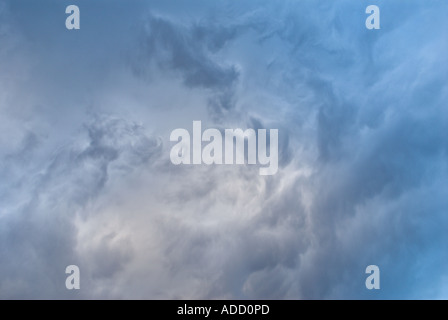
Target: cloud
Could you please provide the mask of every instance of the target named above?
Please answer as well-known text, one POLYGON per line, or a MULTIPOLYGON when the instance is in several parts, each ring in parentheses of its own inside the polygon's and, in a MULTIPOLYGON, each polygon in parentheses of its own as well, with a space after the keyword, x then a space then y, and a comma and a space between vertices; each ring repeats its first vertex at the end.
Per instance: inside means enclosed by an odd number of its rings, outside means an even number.
POLYGON ((53 52, 33 51, 33 43, 25 45, 21 35, 11 33, 0 52, 4 78, 0 80, 1 126, 0 173, 5 183, 0 186, 0 256, 0 294, 2 298, 237 298, 247 299, 348 298, 439 298, 445 295, 446 234, 447 176, 446 108, 447 42, 443 41, 446 22, 442 10, 447 6, 442 0, 429 3, 389 1, 381 4, 382 29, 374 32, 364 28, 365 4, 346 0, 335 3, 320 1, 288 1, 275 5, 268 1, 193 3, 180 8, 161 3, 141 4, 141 20, 126 11, 120 21, 106 14, 104 24, 113 21, 115 30, 129 31, 127 40, 118 40, 99 25, 89 22, 90 31, 82 34, 68 57, 64 48, 52 43, 53 52), (280 170, 274 177, 260 177, 256 168, 245 166, 173 166, 169 161, 169 131, 179 127, 190 128, 193 120, 202 120, 209 128, 278 128, 280 137, 280 170), (381 291, 372 293, 364 288, 365 267, 375 263, 381 268, 381 291), (66 291, 64 268, 70 264, 80 265, 82 277, 80 292, 66 291), (100 34, 106 43, 82 60, 69 58, 82 55, 100 34), (68 83, 61 80, 63 65, 74 75, 68 83), (4 81, 17 71, 22 77, 4 81), (124 50, 109 50, 119 43, 124 50))
MULTIPOLYGON (((50 159, 47 167, 38 173, 23 176, 19 184, 11 187, 22 195, 21 203, 11 210, 2 215, 1 249, 2 255, 10 259, 2 259, 0 266, 2 275, 8 275, 1 284, 4 297, 21 298, 30 298, 38 296, 42 298, 56 298, 60 294, 66 297, 65 288, 57 283, 65 276, 58 271, 65 265, 69 265, 71 261, 77 260, 75 219, 91 201, 98 196, 112 177, 123 175, 147 163, 150 158, 157 157, 160 149, 160 141, 145 135, 142 127, 117 118, 102 116, 97 117, 85 126, 85 134, 66 147, 61 149, 50 159), (50 278, 53 273, 57 275, 55 279, 50 278), (21 285, 16 287, 15 282, 21 285)), ((93 261, 108 265, 109 275, 114 273, 112 268, 120 268, 120 259, 128 259, 129 252, 124 252, 121 257, 110 244, 115 236, 109 234, 110 241, 99 243, 98 248, 91 250, 95 253, 93 261)), ((24 152, 19 152, 10 163, 10 168, 23 165, 20 160, 24 152)), ((32 136, 25 141, 25 145, 35 143, 32 136)), ((81 213, 80 218, 88 219, 81 213)))

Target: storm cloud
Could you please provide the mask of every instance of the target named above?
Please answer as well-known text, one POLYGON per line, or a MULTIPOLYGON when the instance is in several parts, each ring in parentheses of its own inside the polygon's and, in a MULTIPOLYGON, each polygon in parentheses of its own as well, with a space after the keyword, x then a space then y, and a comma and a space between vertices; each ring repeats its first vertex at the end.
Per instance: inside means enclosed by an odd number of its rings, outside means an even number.
POLYGON ((82 14, 81 31, 65 30, 64 1, 19 4, 7 0, 0 1, 0 233, 0 298, 103 298, 308 299, 447 298, 447 277, 448 143, 445 132, 448 127, 448 42, 446 38, 448 4, 443 1, 388 1, 381 4, 381 30, 367 30, 364 25, 366 3, 349 0, 337 1, 192 1, 175 5, 160 1, 136 1, 133 7, 122 11, 121 1, 78 1, 82 14), (279 128, 279 171, 275 176, 263 177, 251 166, 175 166, 169 160, 171 130, 191 127, 193 120, 200 120, 208 128, 279 128), (374 292, 365 289, 365 268, 373 263, 381 268, 381 290, 374 292), (81 290, 68 291, 65 287, 65 266, 74 264, 81 268, 81 290), (29 21, 37 13, 42 20, 29 21))

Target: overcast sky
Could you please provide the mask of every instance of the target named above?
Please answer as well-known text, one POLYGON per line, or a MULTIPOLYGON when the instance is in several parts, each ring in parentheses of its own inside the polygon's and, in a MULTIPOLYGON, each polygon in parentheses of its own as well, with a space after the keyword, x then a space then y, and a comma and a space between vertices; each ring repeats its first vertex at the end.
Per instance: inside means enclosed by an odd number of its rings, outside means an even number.
POLYGON ((309 299, 448 298, 448 103, 448 4, 447 0, 369 1, 347 0, 140 1, 110 0, 0 0, 0 298, 119 299, 309 299), (170 161, 170 132, 178 127, 190 130, 195 119, 208 128, 279 129, 279 172, 274 176, 260 176, 255 166, 174 166, 170 161), (65 29, 65 7, 77 3, 81 12, 81 30, 65 29), (81 269, 81 290, 65 289, 65 267, 74 264, 81 269), (381 290, 370 291, 365 288, 366 266, 378 265, 381 271, 381 290), (381 8, 381 30, 367 30, 365 8, 372 3, 381 8))

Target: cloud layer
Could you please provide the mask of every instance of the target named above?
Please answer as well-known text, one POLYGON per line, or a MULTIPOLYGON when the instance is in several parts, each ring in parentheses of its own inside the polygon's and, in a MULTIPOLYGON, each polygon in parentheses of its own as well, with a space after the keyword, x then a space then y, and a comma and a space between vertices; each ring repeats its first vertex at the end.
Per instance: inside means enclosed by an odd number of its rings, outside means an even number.
POLYGON ((175 5, 160 1, 136 1, 133 7, 122 11, 122 1, 99 1, 79 1, 82 19, 80 31, 65 30, 65 3, 0 1, 0 196, 0 298, 152 298, 318 299, 447 298, 447 257, 448 163, 447 158, 448 44, 445 33, 448 4, 443 1, 381 1, 381 30, 370 31, 364 27, 366 3, 355 1, 239 1, 195 1, 175 5), (249 166, 173 166, 169 159, 169 133, 176 128, 191 129, 193 120, 201 120, 207 128, 279 128, 280 168, 276 176, 260 177, 257 169, 249 166), (381 268, 381 291, 372 292, 365 289, 365 268, 372 263, 381 268), (81 269, 81 291, 65 290, 65 266, 76 263, 81 269), (42 19, 30 20, 37 13, 42 19))

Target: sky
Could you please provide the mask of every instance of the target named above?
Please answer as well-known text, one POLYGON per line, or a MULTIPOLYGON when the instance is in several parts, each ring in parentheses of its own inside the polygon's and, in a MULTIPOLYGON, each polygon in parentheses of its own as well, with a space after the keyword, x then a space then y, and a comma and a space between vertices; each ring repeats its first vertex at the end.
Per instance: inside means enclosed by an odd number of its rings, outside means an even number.
POLYGON ((249 0, 135 1, 115 0, 0 0, 0 299, 448 299, 448 108, 448 2, 444 0, 337 0, 249 0), (257 167, 246 165, 173 165, 170 160, 170 133, 177 128, 191 129, 197 119, 207 128, 279 129, 279 171, 273 176, 259 176, 257 167), (80 7, 80 30, 67 30, 65 7, 74 3, 80 7), (381 290, 367 290, 365 268, 376 264, 381 272, 381 290), (81 273, 80 290, 67 290, 65 267, 77 264, 81 273), (380 7, 381 29, 369 31, 365 26, 367 5, 380 7))

